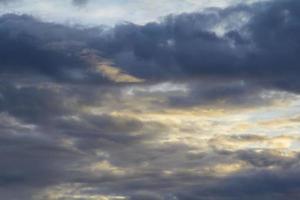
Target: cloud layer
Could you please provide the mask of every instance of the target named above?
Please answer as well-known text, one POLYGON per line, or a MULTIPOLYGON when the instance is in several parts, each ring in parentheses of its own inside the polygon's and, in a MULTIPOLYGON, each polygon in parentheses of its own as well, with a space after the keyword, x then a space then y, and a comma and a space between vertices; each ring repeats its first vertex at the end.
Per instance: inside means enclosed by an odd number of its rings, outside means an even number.
MULTIPOLYGON (((73 200, 77 199, 92 200, 96 199, 105 200, 237 200, 244 199, 275 200, 299 198, 299 162, 300 142, 299 133, 300 123, 299 108, 300 102, 299 61, 298 57, 300 37, 300 3, 295 0, 250 3, 228 6, 186 13, 176 12, 157 21, 139 24, 128 22, 109 27, 105 26, 92 27, 88 25, 73 26, 46 21, 24 14, 4 14, 0 16, 0 197, 9 200, 73 200)), ((70 1, 66 3, 76 9, 88 9, 95 1, 70 1)), ((10 2, 2 1, 4 7, 20 5, 21 1, 10 2)), ((193 5, 199 1, 188 1, 193 5)))
POLYGON ((187 12, 199 11, 211 7, 217 7, 221 8, 242 3, 246 3, 248 4, 259 1, 268 1, 266 0, 212 0, 208 1, 202 0, 142 0, 112 0, 108 1, 104 0, 45 0, 41 1, 37 0, 2 0, 0 6, 0 13, 9 13, 29 14, 45 21, 90 26, 100 25, 104 24, 110 26, 114 25, 121 22, 128 21, 139 24, 144 24, 149 22, 156 21, 161 17, 170 14, 177 14, 187 12))

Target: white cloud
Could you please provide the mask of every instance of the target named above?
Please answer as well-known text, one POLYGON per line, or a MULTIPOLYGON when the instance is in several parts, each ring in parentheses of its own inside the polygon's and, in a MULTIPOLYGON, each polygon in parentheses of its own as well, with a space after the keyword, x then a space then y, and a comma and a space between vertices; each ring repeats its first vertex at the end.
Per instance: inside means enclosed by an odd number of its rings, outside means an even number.
POLYGON ((176 14, 184 12, 190 12, 198 10, 202 10, 209 7, 225 7, 239 3, 251 3, 259 1, 267 1, 265 0, 247 0, 243 1, 239 0, 209 0, 211 1, 203 0, 122 0, 91 0, 83 6, 75 6, 71 0, 21 0, 7 4, 1 5, 0 10, 0 14, 10 13, 27 14, 40 18, 45 21, 61 23, 87 25, 93 26, 102 24, 111 25, 124 21, 128 21, 140 24, 144 24, 148 22, 157 20, 161 17, 172 13, 176 14))

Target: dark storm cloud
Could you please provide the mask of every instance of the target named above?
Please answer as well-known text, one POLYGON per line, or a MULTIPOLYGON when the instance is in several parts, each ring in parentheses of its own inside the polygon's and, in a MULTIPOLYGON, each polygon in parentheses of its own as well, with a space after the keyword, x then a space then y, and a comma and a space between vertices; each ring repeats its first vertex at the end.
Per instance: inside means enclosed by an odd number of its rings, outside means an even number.
MULTIPOLYGON (((291 199, 299 197, 298 190, 299 178, 298 173, 299 159, 290 159, 286 158, 287 162, 293 163, 293 165, 281 165, 281 161, 275 164, 273 170, 268 169, 261 166, 250 170, 244 170, 225 177, 220 177, 202 174, 193 171, 185 170, 176 172, 171 175, 167 176, 156 170, 151 170, 151 166, 142 172, 138 172, 133 176, 124 177, 120 183, 113 182, 109 185, 123 194, 129 194, 130 199, 138 199, 143 197, 146 199, 161 199, 170 200, 174 199, 185 200, 197 200, 208 199, 217 200, 230 199, 237 200, 242 198, 247 200, 254 199, 265 200, 274 199, 279 200, 284 198, 291 199)), ((233 158, 241 153, 239 152, 228 152, 218 155, 225 157, 218 160, 218 157, 211 156, 208 152, 205 156, 217 163, 221 162, 221 160, 229 162, 236 162, 238 159, 233 158)), ((103 179, 95 178, 90 183, 94 187, 103 186, 103 179)), ((197 166, 205 164, 198 161, 194 163, 190 162, 187 167, 197 166)), ((269 152, 257 153, 258 158, 262 154, 269 152)), ((277 156, 272 156, 271 160, 277 156)), ((280 160, 280 155, 277 159, 280 160)))
POLYGON ((299 182, 298 169, 290 169, 288 170, 270 171, 264 170, 256 172, 245 174, 231 176, 227 178, 218 180, 215 185, 207 185, 204 188, 200 186, 193 189, 188 189, 185 191, 179 192, 178 199, 183 200, 194 200, 211 199, 216 200, 229 199, 236 200, 241 199, 249 200, 254 198, 261 200, 269 200, 273 199, 277 200, 284 199, 293 200, 291 199, 299 198, 298 187, 299 182))
MULTIPOLYGON (((299 180, 298 172, 299 162, 299 154, 294 157, 286 157, 278 154, 274 154, 274 150, 261 150, 259 151, 248 149, 233 151, 216 151, 215 153, 219 156, 224 157, 226 162, 244 161, 253 166, 252 170, 243 170, 225 178, 221 178, 210 181, 208 177, 205 184, 196 184, 193 186, 185 188, 178 192, 177 195, 178 199, 183 200, 189 199, 193 200, 204 199, 211 199, 215 200, 230 199, 236 200, 242 198, 248 200, 255 198, 260 200, 283 199, 290 199, 299 198, 298 188, 299 180), (273 169, 269 170, 271 166, 273 169)), ((214 159, 220 161, 216 156, 214 159)))
POLYGON ((123 24, 107 30, 95 29, 77 29, 49 23, 39 22, 30 17, 10 15, 2 16, 0 21, 1 47, 0 52, 1 64, 1 72, 20 73, 38 73, 58 79, 89 81, 101 79, 88 69, 91 63, 87 62, 88 58, 84 59, 79 54, 85 49, 94 49, 99 56, 112 61, 118 67, 132 75, 150 80, 178 79, 212 77, 219 79, 235 79, 254 82, 265 87, 274 87, 291 91, 298 91, 299 84, 298 77, 299 28, 300 6, 298 1, 290 0, 254 4, 249 6, 239 6, 222 10, 215 10, 205 13, 193 13, 167 17, 161 22, 150 23, 141 26, 133 24, 123 24), (212 30, 222 24, 225 28, 223 35, 218 35, 212 30), (237 23, 234 17, 249 16, 250 20, 246 22, 237 23))
MULTIPOLYGON (((292 158, 272 154, 269 150, 258 152, 248 149, 241 151, 215 152, 215 155, 208 153, 202 155, 198 158, 205 159, 206 156, 210 161, 218 163, 224 161, 229 163, 238 161, 240 160, 252 163, 253 159, 261 163, 253 168, 242 170, 226 177, 202 176, 196 173, 190 172, 173 174, 173 176, 168 180, 162 178, 160 182, 171 181, 166 185, 168 186, 177 181, 181 183, 187 183, 187 185, 183 184, 181 187, 174 189, 172 195, 181 200, 197 200, 208 199, 217 200, 230 199, 234 200, 243 199, 249 200, 254 198, 261 200, 269 200, 274 199, 278 200, 283 199, 293 199, 299 197, 298 189, 299 179, 298 173, 299 159, 299 155, 292 158), (253 155, 247 158, 243 156, 244 154, 253 155), (272 170, 267 168, 273 166, 272 170)), ((152 188, 154 192, 160 189, 165 194, 167 193, 163 189, 169 190, 161 186, 157 188, 152 188)), ((165 196, 165 200, 174 199, 170 197, 165 196)))
MULTIPOLYGON (((107 30, 74 28, 50 23, 44 23, 28 16, 7 15, 0 17, 0 130, 0 193, 2 198, 10 200, 21 199, 32 199, 33 195, 52 186, 59 186, 64 183, 81 184, 94 189, 93 194, 119 194, 127 196, 132 200, 141 199, 192 200, 196 199, 225 200, 254 199, 264 200, 295 199, 299 198, 299 154, 291 157, 274 154, 275 150, 255 150, 247 149, 232 151, 222 150, 222 144, 210 140, 208 151, 190 155, 197 150, 179 141, 175 144, 165 142, 170 130, 164 125, 149 121, 145 122, 134 117, 103 114, 110 101, 117 99, 117 103, 122 104, 121 89, 108 85, 104 88, 96 84, 91 85, 87 83, 103 83, 104 79, 93 71, 92 55, 81 56, 83 52, 93 52, 100 58, 110 60, 114 65, 131 74, 151 81, 203 79, 202 83, 195 81, 187 95, 178 97, 171 92, 168 103, 175 107, 213 103, 225 99, 227 104, 242 105, 249 102, 256 104, 263 102, 256 94, 269 87, 298 92, 300 84, 298 78, 300 74, 298 57, 300 38, 300 1, 287 0, 256 4, 251 6, 240 6, 223 10, 214 10, 207 13, 194 13, 166 17, 162 22, 152 23, 141 26, 133 24, 123 24, 107 30), (242 162, 248 167, 225 177, 203 173, 202 168, 237 162, 242 162), (94 164, 105 160, 112 165, 111 173, 104 171, 93 173, 85 171, 88 164, 94 164), (239 13, 252 15, 249 21, 240 26, 233 26, 231 17, 239 13), (211 30, 219 23, 228 24, 223 36, 218 35, 211 30), (92 113, 88 108, 97 113, 92 113)), ((252 140, 266 140, 260 137, 245 137, 231 140, 237 143, 252 140)), ((110 111, 119 111, 119 105, 113 105, 110 111)), ((72 1, 80 4, 84 1, 72 1)))
MULTIPOLYGON (((83 113, 80 108, 86 103, 85 98, 89 92, 81 93, 85 89, 76 87, 59 85, 51 83, 37 85, 24 85, 18 84, 18 87, 13 84, 3 83, 0 89, 0 108, 1 112, 0 117, 0 127, 1 131, 0 142, 0 195, 9 199, 32 199, 34 194, 38 194, 42 190, 55 185, 66 183, 78 183, 89 184, 96 178, 88 173, 82 171, 81 166, 86 167, 89 163, 98 162, 104 159, 109 159, 105 156, 96 154, 99 151, 107 152, 108 155, 112 154, 115 158, 109 158, 110 161, 126 166, 129 160, 140 159, 144 157, 144 145, 139 144, 147 138, 152 138, 156 135, 151 130, 156 124, 146 125, 138 120, 127 117, 115 117, 107 115, 95 115, 83 113), (139 159, 132 154, 137 150, 136 145, 139 146, 139 159), (71 146, 63 141, 73 141, 71 146), (124 149, 128 146, 128 150, 124 149), (14 190, 18 191, 16 194, 14 190)), ((102 182, 112 181, 116 179, 115 175, 105 174, 100 173, 96 180, 102 182)), ((88 105, 93 105, 90 100, 88 105)))
POLYGON ((94 74, 90 68, 88 63, 81 59, 80 54, 85 47, 85 40, 86 34, 84 30, 79 30, 55 24, 40 22, 29 16, 24 15, 20 16, 11 14, 9 15, 5 15, 0 18, 0 33, 1 39, 0 46, 0 67, 1 65, 0 73, 17 74, 21 74, 26 76, 31 75, 37 75, 51 78, 55 80, 64 81, 88 81, 92 80, 100 82, 104 79, 98 75, 94 74))
MULTIPOLYGON (((253 194, 259 199, 265 200, 265 194, 279 199, 283 196, 298 197, 288 189, 297 189, 298 182, 297 169, 300 161, 297 157, 289 159, 274 155, 267 151, 258 153, 251 150, 246 150, 234 152, 206 152, 198 156, 190 157, 188 152, 193 149, 184 145, 165 144, 158 146, 143 143, 144 139, 150 140, 155 138, 138 136, 134 133, 142 131, 148 134, 152 134, 147 128, 147 124, 129 118, 115 117, 104 115, 88 115, 75 111, 80 119, 64 119, 50 120, 57 115, 62 115, 56 110, 63 109, 66 105, 61 105, 53 98, 57 96, 64 101, 70 96, 61 96, 56 93, 51 92, 43 98, 45 90, 29 88, 14 92, 28 97, 17 97, 26 100, 32 93, 31 99, 45 109, 45 118, 49 119, 48 123, 36 121, 38 128, 28 127, 21 123, 16 124, 10 115, 23 119, 19 112, 9 112, 1 116, 0 123, 2 132, 1 136, 0 155, 2 161, 0 165, 0 174, 1 196, 11 199, 32 199, 32 195, 37 193, 46 188, 64 183, 77 184, 82 184, 94 189, 94 193, 87 194, 101 194, 101 192, 125 195, 132 199, 161 199, 172 200, 174 196, 181 200, 190 199, 224 199, 224 197, 231 199, 238 199, 242 196, 246 199, 253 194), (229 162, 244 161, 254 168, 254 172, 246 171, 225 179, 211 176, 200 175, 187 169, 225 161, 229 162), (134 169, 134 173, 126 173, 122 175, 101 172, 94 174, 80 171, 80 167, 90 162, 107 160, 115 166, 127 169, 134 169), (161 172, 166 169, 182 169, 167 177, 161 172), (62 139, 68 139, 74 142, 74 147, 70 147, 63 145, 62 139), (271 166, 278 166, 278 171, 271 172, 265 169, 271 166), (105 152, 109 155, 97 155, 99 151, 105 152), (284 187, 279 188, 279 184, 285 184, 284 187), (260 181, 259 188, 255 183, 260 181), (51 100, 48 108, 47 100, 51 100), (144 166, 145 161, 149 164, 144 166)), ((259 140, 264 138, 251 136, 240 139, 245 140, 251 139, 259 140)), ((21 113, 26 111, 22 110, 25 104, 19 104, 16 110, 21 109, 21 113)), ((161 126, 154 132, 162 131, 161 126)), ((65 111, 64 116, 71 113, 65 111)), ((11 99, 12 103, 16 100, 11 99)))
POLYGON ((0 92, 1 96, 0 101, 0 111, 8 113, 25 121, 29 123, 41 123, 49 120, 54 117, 60 116, 68 113, 72 111, 71 108, 67 108, 67 106, 64 106, 66 99, 63 98, 61 94, 50 89, 45 89, 33 87, 28 87, 18 88, 13 85, 6 85, 2 83, 0 87, 0 92))
POLYGON ((237 78, 259 82, 262 85, 297 91, 299 86, 297 79, 298 73, 299 31, 300 5, 299 1, 290 0, 255 4, 251 6, 240 6, 223 10, 216 10, 208 14, 197 13, 166 17, 161 23, 149 23, 143 26, 128 24, 119 25, 110 32, 106 38, 100 38, 92 44, 94 48, 101 50, 121 67, 135 76, 151 79, 168 78, 200 77, 237 78), (240 17, 245 16, 254 16, 242 25, 235 25, 234 16, 240 17), (225 23, 225 32, 221 37, 211 30, 219 25, 225 23))
POLYGON ((13 120, 9 115, 1 114, 1 132, 0 141, 1 145, 0 155, 1 159, 0 166, 0 180, 1 190, 0 188, 1 197, 8 199, 32 199, 32 195, 48 185, 59 183, 68 180, 73 171, 68 168, 72 165, 73 161, 78 161, 79 157, 77 153, 62 146, 56 139, 41 135, 36 131, 28 127, 22 127, 22 124, 16 125, 13 120))
POLYGON ((91 144, 95 143, 96 147, 100 143, 104 141, 110 143, 110 142, 115 143, 122 145, 136 143, 144 139, 152 137, 153 136, 146 136, 143 134, 133 134, 142 130, 143 131, 148 130, 141 121, 133 119, 127 118, 118 117, 114 117, 107 115, 88 115, 80 114, 80 120, 71 120, 73 119, 65 120, 58 120, 54 122, 54 126, 60 130, 52 130, 57 131, 61 134, 81 139, 78 144, 82 148, 84 148, 85 144, 87 145, 86 149, 90 149, 93 145, 91 144))

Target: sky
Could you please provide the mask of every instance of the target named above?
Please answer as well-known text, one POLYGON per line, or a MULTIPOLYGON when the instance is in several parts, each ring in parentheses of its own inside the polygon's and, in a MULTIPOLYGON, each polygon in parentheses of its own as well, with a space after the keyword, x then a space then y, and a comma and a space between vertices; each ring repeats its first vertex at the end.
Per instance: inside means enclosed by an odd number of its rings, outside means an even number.
POLYGON ((0 199, 13 200, 251 200, 294 200, 300 198, 300 59, 300 0, 93 0, 0 0, 0 199))

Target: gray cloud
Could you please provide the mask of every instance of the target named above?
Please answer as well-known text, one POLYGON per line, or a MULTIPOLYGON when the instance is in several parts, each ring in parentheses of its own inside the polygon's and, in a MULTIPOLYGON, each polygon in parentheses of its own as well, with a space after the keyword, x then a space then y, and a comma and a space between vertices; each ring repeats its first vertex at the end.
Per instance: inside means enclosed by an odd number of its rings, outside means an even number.
POLYGON ((92 43, 93 47, 102 51, 122 68, 136 76, 151 79, 156 78, 213 77, 220 79, 243 79, 258 82, 265 86, 270 86, 288 90, 297 91, 298 84, 295 77, 298 72, 297 67, 297 55, 298 49, 297 45, 298 41, 298 26, 296 22, 299 17, 299 3, 291 0, 283 2, 259 3, 252 6, 240 6, 223 10, 217 10, 208 14, 198 13, 169 16, 160 23, 150 23, 143 26, 139 26, 132 24, 126 24, 120 25, 113 29, 107 38, 100 38, 92 43), (254 16, 242 25, 236 25, 229 19, 236 15, 254 16), (218 27, 221 23, 227 25, 222 36, 218 35, 212 31, 214 27, 218 27))
POLYGON ((97 82, 103 82, 104 78, 100 75, 93 72, 90 68, 88 63, 82 60, 80 56, 81 50, 85 48, 85 31, 66 27, 61 25, 40 22, 29 16, 21 15, 23 16, 11 15, 2 15, 0 20, 1 28, 0 34, 2 38, 0 52, 1 64, 0 62, 1 69, 0 73, 3 74, 8 73, 14 75, 19 75, 21 74, 29 76, 33 74, 54 79, 54 80, 71 82, 74 81, 84 82, 93 80, 97 82))
POLYGON ((88 0, 74 0, 72 1, 74 5, 78 6, 82 6, 87 4, 88 2, 88 0))
MULTIPOLYGON (((299 93, 298 66, 300 5, 298 1, 286 0, 210 11, 169 16, 160 22, 140 26, 133 24, 121 24, 112 29, 98 28, 77 28, 41 22, 29 16, 5 15, 0 17, 0 160, 0 196, 8 200, 31 199, 46 191, 51 193, 51 188, 67 186, 76 188, 84 200, 91 195, 120 195, 132 200, 142 199, 161 200, 177 199, 181 200, 208 199, 215 200, 234 199, 245 199, 274 200, 299 198, 299 155, 291 150, 292 156, 284 156, 271 149, 249 147, 227 150, 215 135, 205 135, 199 130, 195 136, 213 137, 204 142, 205 148, 196 147, 176 137, 176 131, 183 130, 172 124, 167 126, 165 120, 159 122, 147 119, 145 113, 155 115, 159 113, 168 114, 163 108, 179 109, 188 112, 189 106, 214 105, 220 100, 227 106, 265 105, 275 97, 265 98, 260 95, 264 90, 277 89, 299 93), (147 79, 143 84, 117 84, 108 80, 95 68, 98 63, 110 61, 112 66, 134 76, 147 79), (167 91, 159 85, 163 80, 186 84, 186 88, 167 91), (238 14, 254 16, 241 25, 232 24, 232 17, 238 14), (244 166, 221 175, 216 171, 237 163, 244 166), (220 24, 226 25, 224 33, 220 35, 212 31, 220 24), (129 93, 134 86, 143 88, 129 93), (175 140, 170 142, 166 138, 175 140)), ((255 134, 220 138, 238 143, 249 141, 272 140, 255 134)), ((66 193, 59 199, 70 199, 66 193)), ((54 200, 47 196, 42 199, 54 200)))
POLYGON ((17 1, 18 0, 0 0, 0 3, 6 4, 9 3, 17 1))
POLYGON ((206 13, 193 13, 167 17, 160 23, 149 23, 143 26, 132 24, 123 24, 109 30, 100 29, 77 29, 49 23, 39 22, 28 16, 5 15, 1 17, 1 24, 2 46, 8 47, 0 51, 2 72, 17 73, 37 73, 60 80, 70 81, 103 82, 103 77, 89 69, 91 64, 81 57, 81 53, 86 49, 93 49, 103 61, 108 59, 118 67, 132 75, 149 80, 180 79, 195 78, 212 78, 250 81, 265 87, 271 87, 298 92, 297 69, 298 61, 297 57, 298 27, 296 22, 299 16, 298 2, 290 0, 283 2, 275 2, 259 3, 248 6, 240 6, 220 10, 216 10, 206 13), (249 21, 238 26, 233 23, 232 18, 237 15, 252 16, 249 21), (224 33, 218 36, 213 29, 225 23, 224 33))

